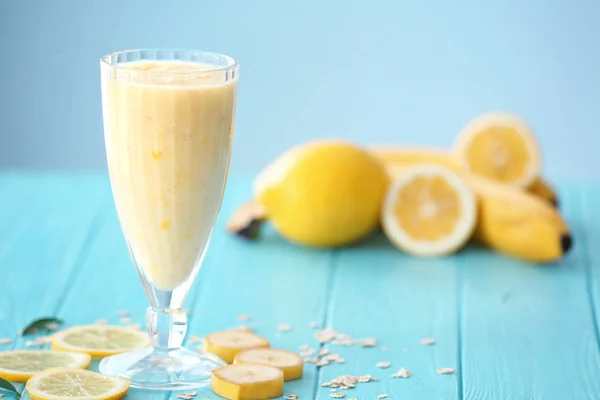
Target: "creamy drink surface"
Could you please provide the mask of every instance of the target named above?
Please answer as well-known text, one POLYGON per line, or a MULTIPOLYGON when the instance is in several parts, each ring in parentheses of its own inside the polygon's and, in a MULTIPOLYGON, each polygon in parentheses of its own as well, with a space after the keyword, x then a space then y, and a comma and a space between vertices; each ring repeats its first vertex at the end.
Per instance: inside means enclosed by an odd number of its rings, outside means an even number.
POLYGON ((206 247, 219 209, 227 172, 232 139, 237 79, 225 83, 224 71, 214 71, 214 67, 194 63, 174 61, 144 61, 123 64, 111 74, 104 88, 107 157, 112 188, 121 225, 136 262, 150 281, 160 290, 170 290, 183 283, 192 271, 206 247))

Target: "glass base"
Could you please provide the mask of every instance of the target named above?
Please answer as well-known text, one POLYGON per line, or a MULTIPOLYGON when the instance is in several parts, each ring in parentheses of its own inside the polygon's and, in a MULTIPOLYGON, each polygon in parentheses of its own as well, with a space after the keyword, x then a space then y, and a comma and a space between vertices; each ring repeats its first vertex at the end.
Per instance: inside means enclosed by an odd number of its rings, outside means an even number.
POLYGON ((153 390, 182 390, 202 388, 210 384, 211 372, 215 369, 227 364, 214 355, 199 351, 193 351, 183 348, 168 351, 151 348, 147 348, 104 358, 99 365, 100 372, 106 375, 122 377, 131 380, 131 387, 153 390))

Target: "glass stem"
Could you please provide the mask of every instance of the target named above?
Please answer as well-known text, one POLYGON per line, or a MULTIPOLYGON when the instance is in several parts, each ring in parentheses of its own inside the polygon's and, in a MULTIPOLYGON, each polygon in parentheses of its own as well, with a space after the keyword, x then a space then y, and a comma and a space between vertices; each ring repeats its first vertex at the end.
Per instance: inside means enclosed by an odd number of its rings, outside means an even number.
POLYGON ((159 350, 169 351, 180 348, 185 337, 187 328, 187 314, 181 309, 176 309, 148 307, 146 317, 146 327, 153 347, 159 350))

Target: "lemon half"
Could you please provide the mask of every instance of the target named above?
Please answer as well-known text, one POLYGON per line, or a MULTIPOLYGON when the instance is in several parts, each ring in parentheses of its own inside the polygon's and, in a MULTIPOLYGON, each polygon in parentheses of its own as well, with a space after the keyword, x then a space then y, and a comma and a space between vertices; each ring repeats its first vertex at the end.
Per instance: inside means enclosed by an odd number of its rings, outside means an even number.
POLYGON ((458 174, 443 166, 423 164, 411 167, 403 171, 388 189, 382 212, 382 225, 387 236, 394 245, 407 253, 422 256, 440 256, 454 252, 465 244, 473 232, 476 221, 476 199, 474 193, 458 174))
POLYGON ((529 187, 540 176, 542 165, 541 150, 534 134, 530 127, 519 117, 505 113, 489 113, 474 119, 460 132, 456 140, 454 148, 456 160, 463 169, 475 175, 520 187, 529 187))

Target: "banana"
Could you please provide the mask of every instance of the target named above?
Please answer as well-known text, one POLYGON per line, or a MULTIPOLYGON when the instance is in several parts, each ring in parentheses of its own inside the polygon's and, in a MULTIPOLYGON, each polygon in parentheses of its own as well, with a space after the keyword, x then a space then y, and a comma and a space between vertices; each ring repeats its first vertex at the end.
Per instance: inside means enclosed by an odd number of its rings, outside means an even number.
POLYGON ((284 376, 283 371, 277 368, 265 365, 255 364, 240 364, 236 365, 230 365, 219 368, 213 371, 211 381, 212 390, 218 395, 227 399, 236 400, 259 400, 275 398, 283 395, 284 385, 284 376))
POLYGON ((246 239, 256 239, 260 234, 260 229, 263 223, 266 219, 266 211, 263 206, 255 201, 249 201, 236 210, 232 217, 228 220, 226 228, 228 232, 235 234, 246 239))
POLYGON ((547 201, 555 207, 558 208, 559 206, 559 202, 558 197, 556 193, 549 183, 538 177, 528 189, 529 192, 547 201))
MULTIPOLYGON (((371 147, 371 152, 384 162, 400 167, 402 166, 407 167, 415 164, 424 163, 440 164, 452 169, 457 172, 462 172, 456 157, 452 152, 438 149, 405 149, 394 147, 371 147)), ((531 193, 545 200, 554 206, 558 206, 558 197, 550 185, 541 178, 537 178, 527 190, 531 193)))
POLYGON ((206 336, 204 343, 204 350, 216 355, 226 362, 230 364, 234 361, 234 358, 237 353, 243 350, 258 348, 267 348, 271 345, 268 340, 251 332, 242 330, 229 330, 212 333, 206 336))
POLYGON ((479 216, 474 237, 483 244, 502 253, 528 261, 539 263, 547 263, 556 261, 569 251, 572 246, 573 240, 567 225, 555 208, 545 201, 529 193, 524 192, 511 186, 499 184, 492 181, 471 176, 467 178, 479 199, 479 216))
POLYGON ((242 351, 236 354, 234 358, 234 364, 249 364, 247 363, 266 365, 278 368, 283 371, 285 381, 295 380, 302 377, 304 360, 296 353, 290 351, 268 348, 270 349, 251 349, 242 351))
MULTIPOLYGON (((498 183, 487 179, 464 174, 463 176, 476 195, 478 203, 478 216, 474 234, 474 239, 490 248, 507 255, 534 263, 548 263, 558 260, 572 248, 573 240, 568 227, 556 209, 547 202, 531 194, 512 186, 498 183)), ((393 165, 388 165, 388 169, 391 176, 396 177, 402 176, 409 167, 393 165)))

